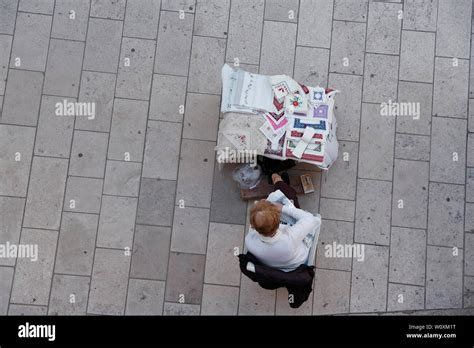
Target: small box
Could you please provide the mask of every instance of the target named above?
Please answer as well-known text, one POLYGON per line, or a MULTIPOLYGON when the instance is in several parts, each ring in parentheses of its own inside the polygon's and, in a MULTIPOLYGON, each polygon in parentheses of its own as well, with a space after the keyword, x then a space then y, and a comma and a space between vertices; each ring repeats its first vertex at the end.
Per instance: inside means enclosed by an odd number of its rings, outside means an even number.
POLYGON ((304 193, 306 194, 314 192, 315 190, 312 180, 312 178, 310 174, 305 174, 300 177, 304 193))

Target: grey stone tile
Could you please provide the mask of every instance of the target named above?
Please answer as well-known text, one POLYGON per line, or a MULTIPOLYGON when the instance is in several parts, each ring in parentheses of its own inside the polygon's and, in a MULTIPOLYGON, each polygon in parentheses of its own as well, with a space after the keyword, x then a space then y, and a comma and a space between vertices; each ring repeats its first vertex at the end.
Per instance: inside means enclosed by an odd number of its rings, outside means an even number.
POLYGON ((25 305, 11 304, 9 308, 9 312, 8 315, 11 316, 46 316, 48 307, 47 306, 25 305))
POLYGON ((0 95, 5 95, 5 89, 9 62, 11 50, 12 40, 12 36, 6 35, 0 35, 0 95))
POLYGON ((110 128, 114 98, 114 94, 116 75, 111 74, 83 71, 82 73, 81 86, 79 96, 79 102, 95 103, 95 113, 94 118, 88 117, 80 117, 75 119, 75 129, 88 130, 104 132, 109 132, 110 128))
POLYGON ((238 310, 239 294, 239 288, 237 287, 222 286, 216 285, 204 284, 202 303, 201 315, 237 315, 238 310))
POLYGON ((412 286, 411 285, 393 284, 390 283, 388 289, 388 306, 387 311, 392 311, 413 310, 424 309, 424 287, 412 286))
POLYGON ((331 270, 316 269, 314 286, 313 315, 323 315, 347 313, 349 312, 349 303, 351 279, 351 273, 347 272, 331 270))
POLYGON ((165 302, 163 315, 172 316, 196 316, 200 314, 201 306, 199 305, 176 303, 165 302))
POLYGON ((265 4, 265 20, 270 20, 292 22, 297 23, 298 21, 299 0, 268 0, 265 4))
POLYGON ((133 252, 131 271, 131 277, 159 280, 166 280, 171 233, 171 228, 150 226, 136 225, 133 252))
POLYGON ((69 176, 68 179, 64 204, 64 211, 80 212, 87 213, 94 213, 98 214, 100 210, 102 192, 103 180, 91 178, 85 178, 69 176))
POLYGON ((239 286, 240 281, 239 262, 235 254, 237 249, 240 254, 243 247, 243 242, 245 233, 243 225, 238 225, 211 223, 209 227, 209 237, 207 249, 205 282, 208 283, 239 286))
POLYGON ((83 69, 104 72, 116 73, 119 58, 123 23, 120 21, 109 20, 94 18, 90 18, 87 37, 84 60, 83 69))
POLYGON ((464 307, 474 307, 474 277, 465 277, 464 280, 464 307))
POLYGON ((403 29, 417 30, 430 31, 436 31, 437 18, 438 14, 438 0, 425 1, 411 0, 404 0, 403 29))
MULTIPOLYGON (((474 98, 474 52, 472 51, 471 50, 470 65, 470 69, 469 88, 469 98, 474 98)), ((472 109, 470 107, 468 117, 470 117, 472 113, 472 109)), ((473 45, 474 43, 474 37, 471 37, 471 45, 473 45)), ((469 106, 472 102, 470 99, 469 104, 469 106)))
POLYGON ((334 7, 334 19, 339 20, 343 20, 359 22, 366 22, 367 18, 368 4, 368 0, 335 0, 334 7))
POLYGON ((69 158, 71 149, 74 121, 74 117, 72 116, 56 115, 57 104, 63 104, 65 99, 67 104, 69 102, 75 103, 76 99, 70 99, 55 97, 43 96, 40 111, 39 120, 37 128, 34 154, 41 156, 51 156, 65 158, 69 158))
POLYGON ((428 246, 427 256, 426 305, 426 309, 457 308, 461 308, 463 295, 462 282, 463 278, 462 273, 462 250, 459 250, 459 255, 454 256, 452 247, 444 248, 432 246, 428 246))
POLYGON ((362 85, 363 81, 363 77, 359 76, 350 76, 346 74, 337 74, 331 73, 329 76, 329 82, 328 86, 331 88, 340 90, 340 94, 336 96, 335 101, 334 112, 337 118, 338 127, 337 130, 337 136, 339 140, 359 141, 359 134, 361 111, 362 85))
POLYGON ((227 38, 227 33, 229 17, 229 12, 231 1, 229 0, 208 0, 199 2, 199 4, 196 10, 196 14, 194 26, 194 35, 217 37, 220 38, 227 38))
POLYGON ((88 19, 90 7, 90 1, 86 0, 61 0, 56 3, 53 24, 51 36, 57 38, 76 40, 85 41, 86 37, 88 19))
POLYGON ((218 96, 203 94, 187 93, 186 110, 184 120, 183 138, 202 140, 216 141, 218 125, 219 121, 220 97, 218 96))
POLYGON ((260 58, 260 53, 261 39, 263 27, 264 6, 265 0, 243 0, 232 2, 230 14, 227 46, 226 61, 230 61, 234 62, 236 58, 240 63, 255 64, 259 64, 260 58))
POLYGON ((109 160, 107 163, 103 193, 105 194, 134 197, 138 197, 141 171, 141 164, 132 162, 114 161, 109 160))
POLYGON ((18 0, 4 0, 2 3, 2 11, 0 11, 0 33, 9 34, 14 34, 15 23, 17 12, 18 0))
POLYGON ((394 147, 395 127, 395 118, 392 116, 381 116, 381 110, 379 105, 363 103, 362 107, 361 126, 359 154, 359 170, 358 174, 360 178, 387 180, 392 180, 394 147))
POLYGON ((379 246, 365 245, 365 258, 363 262, 354 262, 352 269, 352 282, 351 291, 350 312, 380 312, 386 310, 388 271, 389 251, 388 247, 379 246))
POLYGON ((467 118, 467 109, 468 103, 467 99, 469 84, 469 60, 457 59, 457 66, 453 66, 454 61, 450 58, 441 58, 437 57, 435 60, 435 73, 433 99, 433 115, 450 117, 467 118))
MULTIPOLYGON (((2 219, 0 222, 0 231, 3 231, 0 235, 0 245, 7 245, 7 243, 14 244, 18 244, 20 237, 21 226, 22 222, 25 199, 21 198, 7 197, 0 197, 0 208, 2 212, 2 219)), ((10 266, 14 266, 16 258, 12 257, 5 257, 0 258, 0 265, 10 266)))
POLYGON ((10 68, 14 68, 30 70, 43 71, 45 70, 49 41, 51 27, 52 17, 44 15, 27 13, 18 13, 16 21, 15 32, 12 49, 10 68), (19 62, 16 58, 20 58, 19 62))
POLYGON ((390 245, 390 240, 391 196, 392 184, 391 182, 376 181, 372 180, 358 179, 357 201, 354 238, 356 243, 361 243, 381 245, 390 245))
POLYGON ((301 83, 310 86, 327 86, 328 76, 329 50, 325 49, 306 47, 296 46, 296 52, 294 72, 294 79, 301 83))
POLYGON ((89 314, 123 315, 125 310, 125 306, 130 263, 130 256, 125 255, 124 251, 97 248, 95 254, 94 265, 91 282, 91 287, 87 311, 89 314))
POLYGON ((467 154, 467 161, 466 165, 469 167, 473 167, 474 165, 474 134, 468 134, 467 154))
POLYGON ((165 301, 175 301, 187 304, 200 304, 202 296, 205 261, 205 255, 197 255, 171 252, 169 260, 169 271, 167 279, 167 283, 165 297, 165 301))
POLYGON ((174 198, 176 187, 176 181, 143 178, 141 181, 141 185, 137 217, 137 223, 149 225, 172 226, 174 203, 174 198))
POLYGON ((36 126, 38 119, 38 113, 40 106, 42 85, 43 83, 43 74, 39 72, 25 71, 10 69, 5 94, 1 122, 15 124, 19 125, 36 126))
POLYGON ((400 69, 399 78, 402 80, 433 83, 434 52, 435 48, 435 34, 426 32, 402 31, 400 63, 400 69))
POLYGON ((155 63, 154 72, 159 73, 187 76, 188 72, 189 59, 191 52, 191 43, 193 26, 194 14, 185 15, 184 19, 180 19, 178 13, 162 11, 160 16, 155 63))
POLYGON ((333 165, 328 174, 323 175, 321 185, 321 197, 355 200, 356 190, 356 178, 358 159, 358 144, 353 142, 339 142, 339 156, 337 161, 333 165), (343 161, 345 157, 348 161, 343 161))
POLYGON ((464 230, 468 232, 474 233, 474 204, 470 203, 466 203, 465 206, 465 225, 464 230))
POLYGON ((54 0, 44 0, 40 1, 36 0, 21 0, 19 4, 19 11, 28 12, 47 14, 52 15, 53 13, 54 4, 54 0))
POLYGON ((297 43, 299 45, 315 47, 330 48, 331 34, 331 25, 334 2, 333 0, 300 0, 300 7, 298 31, 298 38, 297 43))
POLYGON ((182 124, 167 122, 149 121, 148 123, 142 176, 148 178, 175 180, 177 179, 178 165, 178 160, 180 148, 181 132, 182 124), (162 165, 166 162, 166 166, 162 165))
POLYGON ((101 213, 99 223, 97 240, 96 245, 99 247, 118 248, 116 249, 132 248, 133 244, 133 237, 137 204, 137 198, 107 196, 103 196, 102 201, 101 213))
POLYGON ((259 65, 252 64, 248 64, 242 63, 237 64, 233 61, 226 61, 226 63, 235 68, 239 68, 246 71, 258 74, 259 70, 259 65))
POLYGON ((472 12, 472 1, 468 0, 449 1, 445 0, 440 0, 438 7, 437 36, 436 49, 436 55, 440 56, 462 58, 469 58, 470 52, 470 42, 471 26, 469 25, 472 12))
POLYGON ((262 288, 255 282, 254 282, 243 274, 241 280, 238 315, 274 315, 275 311, 276 290, 267 290, 262 288))
POLYGON ((400 45, 401 18, 399 18, 399 13, 402 9, 402 4, 396 4, 377 2, 371 2, 369 5, 367 31, 367 36, 366 51, 370 52, 386 54, 398 54, 400 45))
POLYGON ((19 258, 17 261, 11 296, 11 303, 17 303, 43 305, 47 305, 49 297, 57 241, 58 231, 23 229, 21 237, 20 244, 27 245, 37 245, 37 260, 28 258, 19 258))
POLYGON ((62 275, 55 275, 53 279, 48 315, 85 315, 86 311, 89 292, 90 281, 89 277, 62 275))
POLYGON ((157 281, 136 279, 130 279, 129 282, 127 302, 125 314, 130 315, 162 315, 163 309, 165 286, 165 282, 161 281, 157 281))
POLYGON ((79 213, 72 213, 64 212, 59 237, 57 255, 55 268, 55 272, 59 273, 63 273, 89 276, 92 271, 94 252, 99 216, 95 215, 79 213))
POLYGON ((71 157, 69 171, 69 175, 87 176, 88 177, 103 178, 105 170, 108 139, 108 134, 102 133, 79 131, 75 131, 71 153, 71 157))
POLYGON ((333 26, 331 52, 331 60, 330 71, 344 73, 362 75, 364 64, 364 52, 366 33, 366 24, 361 23, 334 21, 333 26))
POLYGON ((210 217, 210 221, 215 222, 238 224, 245 224, 246 220, 246 202, 241 199, 240 194, 240 190, 238 186, 232 178, 232 171, 240 164, 217 164, 214 169, 214 173, 210 217))
POLYGON ((153 85, 152 89, 150 110, 149 114, 149 118, 153 120, 160 120, 174 122, 182 122, 183 118, 186 93, 186 85, 187 81, 186 77, 162 75, 156 74, 153 77, 153 85), (180 108, 182 105, 182 110, 180 113, 180 108))
POLYGON ((162 0, 162 10, 179 11, 189 12, 193 13, 195 10, 195 0, 180 0, 179 2, 174 0, 162 0))
POLYGON ((66 181, 68 161, 63 159, 40 157, 34 157, 31 172, 31 179, 29 184, 28 195, 25 207, 25 214, 23 223, 23 227, 30 227, 59 230, 60 225, 61 214, 63 203, 64 193, 66 181))
POLYGON ((188 84, 188 91, 200 93, 220 94, 221 88, 221 69, 225 59, 226 39, 221 39, 196 36, 193 39, 188 84))
POLYGON ((179 204, 181 199, 185 206, 190 206, 210 208, 212 189, 212 180, 214 169, 214 164, 215 158, 214 151, 215 143, 213 142, 191 140, 183 139, 181 147, 180 168, 178 178, 178 183, 176 197, 176 203, 179 204))
POLYGON ((123 20, 125 13, 126 0, 92 0, 91 5, 90 17, 99 17, 103 18, 123 20))
POLYGON ((316 267, 320 268, 350 271, 351 269, 352 258, 346 257, 329 257, 332 255, 326 254, 327 248, 332 247, 333 243, 346 245, 349 244, 353 244, 354 223, 350 222, 327 220, 322 220, 321 229, 316 256, 316 267))
POLYGON ((296 39, 297 31, 297 25, 293 23, 289 23, 269 21, 265 21, 263 29, 260 64, 260 73, 268 75, 272 75, 283 74, 292 76, 294 67, 296 39))
POLYGON ((332 220, 350 221, 354 221, 355 207, 355 201, 325 198, 321 198, 320 203, 320 213, 324 218, 332 220))
POLYGON ((148 102, 126 99, 115 99, 110 136, 108 155, 108 159, 123 160, 128 160, 138 162, 142 161, 148 109, 148 102))
POLYGON ((420 113, 419 118, 417 117, 401 116, 397 117, 397 132, 402 133, 411 133, 425 135, 430 135, 431 127, 432 95, 432 85, 428 84, 405 82, 399 81, 398 100, 399 102, 412 103, 419 103, 420 113))
POLYGON ((474 169, 472 168, 467 168, 466 173, 467 171, 466 178, 466 202, 474 202, 474 169))
POLYGON ((171 251, 178 252, 185 252, 197 254, 206 254, 209 223, 209 209, 195 208, 189 207, 181 208, 177 207, 174 212, 173 229, 171 243, 171 251))
POLYGON ((155 47, 155 42, 150 40, 146 40, 124 37, 122 41, 120 62, 119 65, 115 97, 129 98, 134 99, 149 100, 152 78, 155 47))
POLYGON ((465 256, 464 275, 473 276, 474 276, 474 234, 466 233, 465 238, 465 256))
POLYGON ((459 248, 463 248, 464 200, 464 186, 456 185, 434 183, 430 183, 429 202, 428 229, 428 243, 433 245, 451 247, 455 246, 459 248))
POLYGON ((397 96, 398 68, 399 59, 398 56, 394 56, 375 54, 366 54, 365 59, 365 65, 363 95, 363 102, 381 103, 395 100, 397 96))
POLYGON ((280 288, 276 290, 276 302, 275 315, 289 316, 293 315, 298 316, 307 316, 312 314, 313 300, 312 296, 310 295, 306 302, 305 302, 298 308, 292 308, 289 306, 289 302, 294 300, 294 295, 290 296, 286 288, 280 288))
POLYGON ((11 287, 13 279, 14 271, 14 267, 0 267, 0 315, 7 315, 7 313, 9 302, 11 287))
POLYGON ((160 9, 160 0, 127 0, 126 14, 124 24, 124 30, 123 35, 125 36, 152 39, 156 39, 160 9))
POLYGON ((16 126, 0 125, 0 147, 2 150, 0 157, 2 165, 0 167, 0 176, 3 178, 0 182, 0 195, 26 197, 28 185, 28 180, 30 172, 30 167, 35 136, 35 129, 30 127, 20 127, 16 126), (19 161, 15 161, 15 158, 20 159, 19 161), (20 157, 17 156, 19 152, 20 157))
POLYGON ((435 181, 462 184, 465 182, 465 178, 466 136, 467 123, 466 120, 451 119, 434 117, 432 123, 431 159, 430 166, 430 180, 435 181))
POLYGON ((430 157, 430 137, 426 136, 406 134, 396 134, 395 143, 395 158, 411 160, 422 161, 429 161, 430 157))
POLYGON ((425 273, 426 251, 426 234, 425 230, 412 229, 396 227, 392 227, 391 232, 390 259, 389 282, 409 284, 423 286, 425 285, 425 273))
POLYGON ((419 228, 426 228, 426 221, 428 206, 428 193, 429 165, 428 163, 395 159, 394 165, 393 199, 392 204, 392 224, 397 226, 419 228))

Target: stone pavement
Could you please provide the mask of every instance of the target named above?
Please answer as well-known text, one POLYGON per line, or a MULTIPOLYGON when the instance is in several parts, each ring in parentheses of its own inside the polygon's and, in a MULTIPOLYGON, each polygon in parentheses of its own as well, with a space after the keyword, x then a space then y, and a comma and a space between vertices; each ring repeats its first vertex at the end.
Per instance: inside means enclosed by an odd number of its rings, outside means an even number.
POLYGON ((0 257, 0 314, 122 315, 127 314, 212 314, 247 315, 379 313, 474 314, 474 132, 474 89, 472 45, 472 0, 197 0, 20 0, 0 0, 0 244, 37 245, 39 253, 36 263, 27 258, 0 257), (266 74, 288 74, 305 84, 328 86, 341 90, 335 101, 341 156, 327 174, 300 164, 294 172, 311 172, 318 190, 301 198, 303 208, 323 216, 313 297, 296 311, 288 308, 286 290, 267 291, 241 276, 234 253, 242 250, 248 210, 230 176, 231 166, 220 169, 214 158, 220 103, 220 70, 224 62, 238 62, 243 69, 266 74), (325 257, 325 246, 334 244, 364 244, 364 260, 325 257), (56 116, 57 104, 65 101, 95 104, 95 116, 56 116), (381 116, 381 103, 395 102, 414 103, 420 107, 420 116, 381 116))

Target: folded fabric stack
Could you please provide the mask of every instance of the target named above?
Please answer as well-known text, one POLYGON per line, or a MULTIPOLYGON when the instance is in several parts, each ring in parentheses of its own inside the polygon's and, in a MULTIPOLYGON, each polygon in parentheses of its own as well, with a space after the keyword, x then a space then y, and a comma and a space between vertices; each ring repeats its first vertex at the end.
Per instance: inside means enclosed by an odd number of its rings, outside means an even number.
MULTIPOLYGON (((268 76, 251 73, 224 65, 222 72, 223 88, 221 112, 226 113, 232 113, 236 115, 244 113, 254 115, 249 117, 260 118, 261 124, 258 128, 266 140, 266 147, 258 146, 257 152, 265 156, 282 160, 289 158, 314 164, 323 169, 328 169, 337 158, 338 146, 337 140, 335 135, 337 126, 333 111, 334 97, 337 91, 320 87, 312 87, 301 85, 290 77, 285 75, 268 76)), ((219 132, 229 140, 232 136, 231 131, 224 121, 220 128, 219 132)), ((218 147, 222 148, 222 142, 218 140, 218 147)), ((257 142, 262 145, 262 139, 257 142)))

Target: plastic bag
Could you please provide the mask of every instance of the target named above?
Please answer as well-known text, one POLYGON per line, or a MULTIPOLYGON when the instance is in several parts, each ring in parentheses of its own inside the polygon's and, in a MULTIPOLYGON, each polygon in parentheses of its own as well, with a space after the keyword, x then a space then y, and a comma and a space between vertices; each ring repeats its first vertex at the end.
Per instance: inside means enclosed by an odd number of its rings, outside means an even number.
POLYGON ((263 177, 263 173, 260 166, 253 167, 251 164, 244 164, 234 169, 232 174, 233 180, 237 182, 239 187, 242 189, 251 189, 255 187, 259 184, 263 177))

